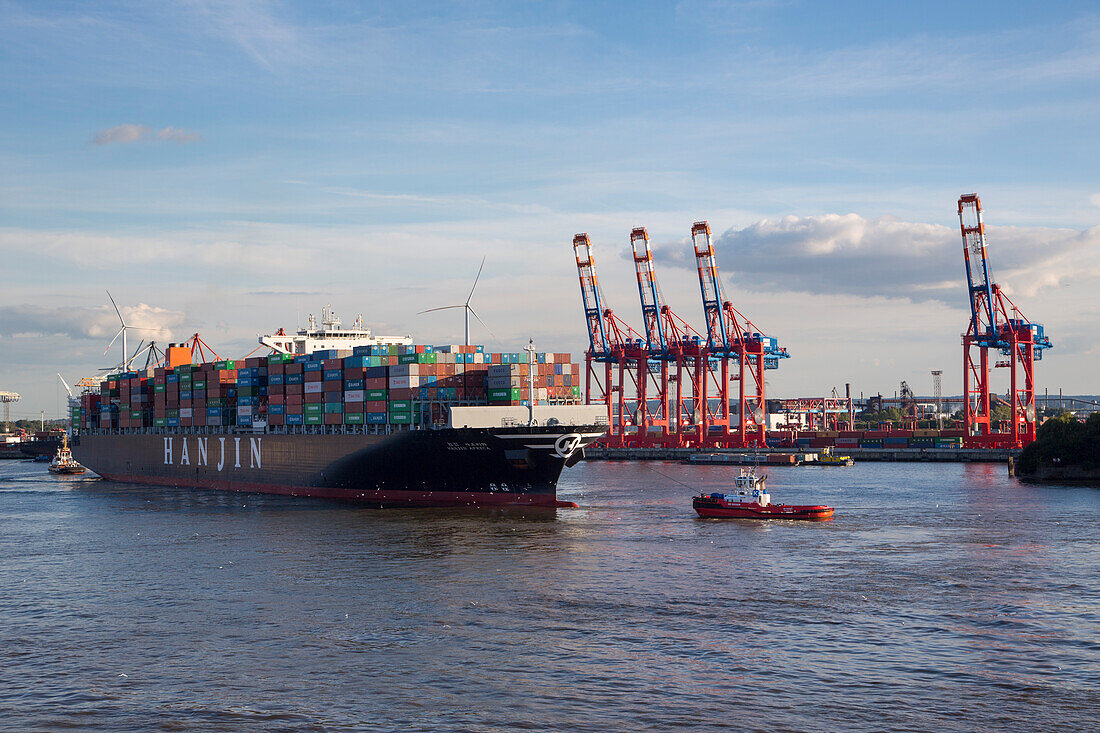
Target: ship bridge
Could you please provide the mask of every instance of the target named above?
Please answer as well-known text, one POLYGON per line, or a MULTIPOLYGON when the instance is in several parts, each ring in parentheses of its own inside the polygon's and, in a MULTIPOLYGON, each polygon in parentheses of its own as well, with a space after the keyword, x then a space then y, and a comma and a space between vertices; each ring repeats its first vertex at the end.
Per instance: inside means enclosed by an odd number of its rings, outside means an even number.
POLYGON ((322 310, 319 322, 311 313, 308 318, 306 327, 298 330, 296 334, 287 334, 282 328, 274 334, 260 336, 258 342, 278 353, 297 355, 303 355, 325 350, 352 349, 359 346, 388 345, 406 345, 414 343, 411 335, 399 336, 375 336, 370 329, 364 326, 362 314, 358 315, 351 327, 345 327, 330 306, 326 305, 322 310))

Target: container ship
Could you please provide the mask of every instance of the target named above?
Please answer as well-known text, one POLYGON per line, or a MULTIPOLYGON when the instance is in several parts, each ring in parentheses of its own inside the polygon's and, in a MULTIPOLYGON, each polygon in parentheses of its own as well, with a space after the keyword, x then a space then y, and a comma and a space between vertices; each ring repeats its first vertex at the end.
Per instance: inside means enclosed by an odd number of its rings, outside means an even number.
POLYGON ((410 337, 376 337, 358 323, 347 329, 327 310, 320 321, 290 336, 281 330, 258 340, 273 352, 269 356, 193 363, 193 350, 179 344, 168 347, 162 367, 111 374, 73 408, 73 457, 105 480, 346 500, 370 506, 576 506, 556 499, 557 482, 563 469, 582 460, 585 448, 606 433, 606 416, 602 406, 581 405, 579 365, 565 353, 539 353, 531 346, 519 353, 492 353, 477 345, 416 345, 410 337))

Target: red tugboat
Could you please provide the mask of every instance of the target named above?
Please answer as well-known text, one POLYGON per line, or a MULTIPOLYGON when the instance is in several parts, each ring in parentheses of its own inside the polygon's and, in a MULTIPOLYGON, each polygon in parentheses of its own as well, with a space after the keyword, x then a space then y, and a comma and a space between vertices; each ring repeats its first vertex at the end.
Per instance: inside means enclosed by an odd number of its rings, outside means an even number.
POLYGON ((770 503, 770 497, 765 488, 766 475, 757 475, 755 468, 748 470, 742 469, 739 476, 735 479, 737 494, 725 494, 721 493, 701 494, 693 498, 693 507, 702 518, 788 519, 813 520, 826 520, 832 518, 834 511, 832 507, 820 505, 775 505, 770 503))

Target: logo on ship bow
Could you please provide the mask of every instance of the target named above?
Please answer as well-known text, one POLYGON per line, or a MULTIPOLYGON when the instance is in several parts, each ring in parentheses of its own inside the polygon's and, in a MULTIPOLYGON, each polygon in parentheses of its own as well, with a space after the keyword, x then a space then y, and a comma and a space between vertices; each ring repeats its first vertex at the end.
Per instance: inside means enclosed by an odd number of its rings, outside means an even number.
POLYGON ((581 435, 574 433, 560 435, 556 440, 554 446, 554 452, 556 456, 565 459, 569 458, 577 449, 582 439, 581 435))

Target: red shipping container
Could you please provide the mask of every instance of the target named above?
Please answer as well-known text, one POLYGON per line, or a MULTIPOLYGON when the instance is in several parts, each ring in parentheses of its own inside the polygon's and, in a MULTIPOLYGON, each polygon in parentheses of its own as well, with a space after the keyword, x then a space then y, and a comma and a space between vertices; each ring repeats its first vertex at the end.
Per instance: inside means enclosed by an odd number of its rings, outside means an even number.
POLYGON ((280 405, 284 404, 285 396, 279 393, 273 394, 269 392, 268 399, 268 403, 274 405, 280 405))
POLYGON ((272 414, 268 416, 268 424, 272 426, 280 426, 285 424, 285 416, 278 414, 272 414))
POLYGON ((363 367, 351 367, 344 369, 344 380, 350 380, 363 379, 366 371, 363 367))
POLYGON ((319 382, 323 381, 323 371, 310 371, 308 372, 304 372, 304 382, 319 382))
MULTIPOLYGON (((363 403, 364 408, 364 412, 387 412, 387 401, 367 401, 363 403)), ((350 412, 354 412, 354 410, 347 410, 350 412)))
POLYGON ((303 374, 303 363, 298 363, 291 362, 284 364, 285 374, 303 374))
POLYGON ((342 413, 325 413, 324 418, 324 425, 342 425, 344 417, 342 413))
POLYGON ((400 400, 413 399, 417 397, 419 392, 418 389, 405 388, 389 389, 389 394, 390 400, 400 400))
POLYGON ((322 366, 324 370, 343 369, 343 359, 338 358, 336 359, 329 359, 323 360, 322 366))
POLYGON ((387 389, 388 385, 388 381, 386 377, 376 377, 372 378, 364 378, 364 389, 372 390, 383 389, 387 389))
POLYGON ((284 393, 289 396, 290 395, 299 395, 303 394, 304 388, 304 384, 298 383, 300 384, 292 384, 284 385, 284 393))
POLYGON ((357 413, 366 411, 363 408, 365 403, 361 401, 348 401, 344 403, 344 412, 349 413, 357 413))
POLYGON ((299 393, 295 394, 286 394, 284 400, 284 404, 289 406, 291 405, 300 406, 303 402, 303 395, 299 393))
POLYGON ((201 413, 197 413, 193 416, 192 421, 192 425, 197 427, 206 426, 207 422, 205 412, 201 413))
POLYGON ((281 361, 276 363, 268 363, 268 375, 280 375, 285 373, 285 366, 281 361))
POLYGON ((319 392, 314 393, 308 393, 303 395, 303 402, 306 404, 321 404, 323 401, 323 394, 319 392))

